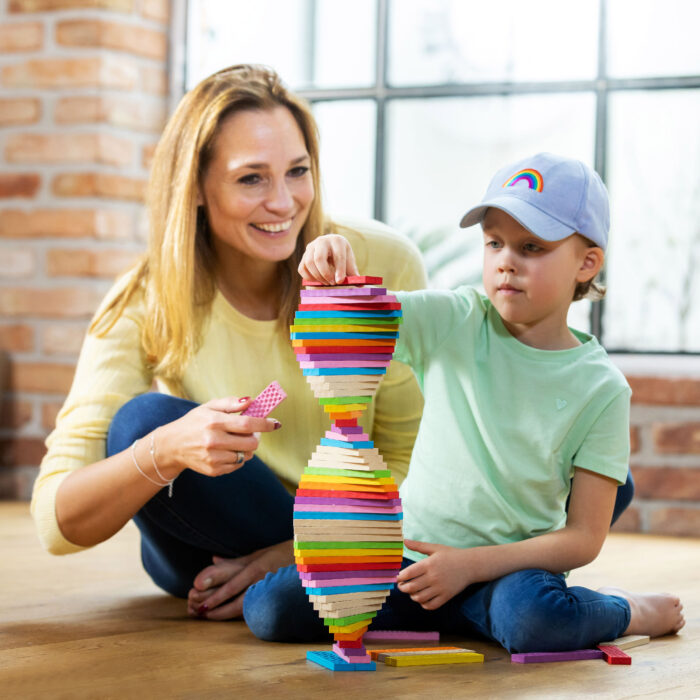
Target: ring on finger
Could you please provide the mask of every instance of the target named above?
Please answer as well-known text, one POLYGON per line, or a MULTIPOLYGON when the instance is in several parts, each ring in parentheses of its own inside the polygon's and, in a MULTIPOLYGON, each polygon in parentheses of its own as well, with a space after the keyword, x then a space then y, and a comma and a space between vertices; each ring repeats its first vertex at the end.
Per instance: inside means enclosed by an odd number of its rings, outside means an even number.
POLYGON ((241 451, 237 451, 236 453, 237 459, 237 463, 240 463, 244 461, 245 457, 245 453, 241 451))

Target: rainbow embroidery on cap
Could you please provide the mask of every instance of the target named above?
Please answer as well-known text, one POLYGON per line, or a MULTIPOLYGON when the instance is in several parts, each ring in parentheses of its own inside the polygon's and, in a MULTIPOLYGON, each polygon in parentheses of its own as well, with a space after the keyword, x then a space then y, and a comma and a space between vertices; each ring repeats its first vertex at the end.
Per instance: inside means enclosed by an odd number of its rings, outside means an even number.
POLYGON ((503 187, 513 186, 522 181, 526 182, 528 187, 538 192, 542 192, 543 186, 543 179, 541 175, 537 170, 531 169, 524 169, 514 175, 504 183, 503 187))

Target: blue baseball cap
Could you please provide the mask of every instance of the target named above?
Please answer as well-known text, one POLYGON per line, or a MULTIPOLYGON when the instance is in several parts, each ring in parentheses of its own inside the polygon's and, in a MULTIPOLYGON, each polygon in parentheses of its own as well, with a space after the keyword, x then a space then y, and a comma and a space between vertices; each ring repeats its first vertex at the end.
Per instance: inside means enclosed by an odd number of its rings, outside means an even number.
POLYGON ((559 241, 575 233, 583 235, 605 251, 607 245, 610 222, 608 193, 599 175, 582 161, 546 153, 540 153, 500 169, 493 178, 480 204, 467 211, 460 223, 460 227, 465 228, 481 222, 488 208, 493 207, 503 210, 536 236, 548 241, 559 241))

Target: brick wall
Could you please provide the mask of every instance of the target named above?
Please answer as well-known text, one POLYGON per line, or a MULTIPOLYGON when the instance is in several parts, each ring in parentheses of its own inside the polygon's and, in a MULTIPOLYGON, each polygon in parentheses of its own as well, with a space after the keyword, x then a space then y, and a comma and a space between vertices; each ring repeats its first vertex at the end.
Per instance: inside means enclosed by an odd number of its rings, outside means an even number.
POLYGON ((633 392, 632 419, 632 449, 631 468, 636 484, 636 494, 632 506, 625 512, 616 526, 617 530, 647 532, 659 534, 700 536, 700 379, 692 377, 674 378, 628 376, 633 392))
POLYGON ((144 246, 145 230, 142 201, 150 157, 166 116, 169 0, 0 0, 0 354, 0 478, 0 498, 28 499, 47 436, 71 382, 74 366, 87 323, 113 278, 127 267, 144 246))

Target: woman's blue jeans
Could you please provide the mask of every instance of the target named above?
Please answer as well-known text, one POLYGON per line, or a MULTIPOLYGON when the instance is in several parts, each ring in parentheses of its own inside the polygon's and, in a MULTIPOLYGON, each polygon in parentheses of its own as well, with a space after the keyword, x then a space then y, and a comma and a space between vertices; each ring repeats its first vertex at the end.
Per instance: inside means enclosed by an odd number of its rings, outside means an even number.
MULTIPOLYGON (((168 489, 164 488, 139 510, 133 519, 141 533, 141 554, 144 568, 158 586, 173 595, 186 598, 196 575, 212 562, 212 554, 232 558, 246 555, 258 550, 293 538, 293 498, 269 468, 256 457, 234 472, 214 478, 186 469, 178 476, 174 484, 172 498, 168 497, 168 489)), ((197 406, 194 402, 157 393, 149 393, 136 397, 122 406, 113 419, 107 438, 107 455, 110 456, 130 447, 134 440, 144 436, 157 427, 176 420, 197 406)))
MULTIPOLYGON (((164 487, 133 518, 141 533, 142 562, 146 571, 158 586, 177 597, 186 597, 196 575, 212 562, 212 554, 228 557, 242 556, 293 537, 292 516, 294 499, 268 467, 256 457, 234 472, 214 479, 186 469, 175 481, 172 499, 164 487)), ((474 584, 436 611, 426 611, 395 588, 372 625, 377 629, 437 629, 444 633, 477 634, 496 641, 510 651, 555 650, 585 648, 597 642, 618 637, 629 624, 629 605, 623 599, 604 595, 579 587, 567 587, 564 577, 539 570, 525 570, 488 583, 474 584)), ((307 598, 294 566, 287 566, 269 575, 249 588, 244 599, 244 617, 255 636, 272 641, 318 641, 330 637, 307 598)), ((107 442, 108 456, 122 451, 155 428, 177 419, 196 406, 194 402, 151 392, 131 400, 118 411, 111 424, 107 442)), ((626 484, 619 487, 613 523, 633 498, 634 486, 630 475, 626 484)))

